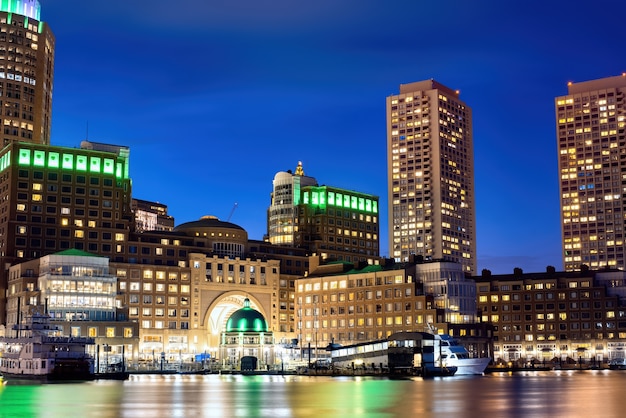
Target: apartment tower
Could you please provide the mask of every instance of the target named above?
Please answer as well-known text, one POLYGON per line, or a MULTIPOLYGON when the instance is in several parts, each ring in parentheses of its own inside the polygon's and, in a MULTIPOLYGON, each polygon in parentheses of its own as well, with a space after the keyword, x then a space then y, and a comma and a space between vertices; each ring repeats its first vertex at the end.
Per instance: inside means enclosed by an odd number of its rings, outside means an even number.
POLYGON ((459 93, 433 80, 400 85, 400 94, 389 96, 386 101, 387 125, 388 187, 390 256, 398 261, 408 261, 412 255, 422 256, 426 260, 446 260, 461 263, 465 272, 472 273, 476 272, 476 245, 472 118, 471 110, 459 97, 459 93))
POLYGON ((38 0, 0 0, 0 103, 2 111, 0 118, 2 130, 0 134, 0 147, 14 141, 29 142, 39 144, 50 144, 55 38, 48 25, 40 21, 40 6, 38 0))
POLYGON ((626 74, 619 76, 577 83, 568 83, 568 95, 555 98, 557 126, 559 182, 563 254, 563 264, 566 271, 579 270, 583 264, 594 270, 607 266, 621 269, 625 268, 624 227, 626 154, 625 122, 626 118, 626 74))

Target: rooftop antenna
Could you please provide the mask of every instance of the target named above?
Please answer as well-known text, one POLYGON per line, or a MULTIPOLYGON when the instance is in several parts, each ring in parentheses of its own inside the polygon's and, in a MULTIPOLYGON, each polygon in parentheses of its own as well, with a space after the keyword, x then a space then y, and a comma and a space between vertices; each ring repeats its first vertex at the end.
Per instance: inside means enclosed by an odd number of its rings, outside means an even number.
POLYGON ((236 209, 238 205, 238 204, 236 201, 233 206, 227 219, 227 223, 228 222, 230 221, 232 217, 234 212, 236 209))

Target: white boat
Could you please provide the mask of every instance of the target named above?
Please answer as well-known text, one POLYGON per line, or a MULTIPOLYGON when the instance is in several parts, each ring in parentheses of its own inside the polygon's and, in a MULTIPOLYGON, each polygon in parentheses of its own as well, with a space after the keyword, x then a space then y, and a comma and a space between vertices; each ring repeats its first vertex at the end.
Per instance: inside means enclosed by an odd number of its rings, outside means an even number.
POLYGON ((96 344, 92 338, 62 336, 60 330, 51 324, 49 315, 33 314, 25 323, 14 326, 12 332, 13 336, 0 337, 0 371, 5 381, 19 380, 55 381, 72 380, 90 380, 94 378, 94 363, 93 358, 88 352, 88 346, 96 344))
POLYGON ((447 367, 457 367, 456 375, 479 375, 483 374, 491 360, 490 358, 473 358, 465 347, 459 343, 459 341, 447 334, 434 334, 436 340, 439 340, 438 348, 440 353, 436 353, 435 364, 440 364, 447 367))

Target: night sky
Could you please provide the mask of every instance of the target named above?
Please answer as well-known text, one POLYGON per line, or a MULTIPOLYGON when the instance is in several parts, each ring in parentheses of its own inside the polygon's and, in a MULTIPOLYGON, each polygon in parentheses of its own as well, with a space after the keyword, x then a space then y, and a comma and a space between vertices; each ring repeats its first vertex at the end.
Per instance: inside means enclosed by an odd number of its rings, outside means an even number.
POLYGON ((41 0, 41 19, 49 24, 56 37, 56 53, 51 144, 76 148, 84 140, 130 146, 134 198, 164 202, 178 225, 210 214, 227 221, 236 202, 238 206, 229 220, 247 229, 250 239, 261 239, 266 231, 266 215, 275 172, 293 170, 301 160, 306 173, 320 183, 380 196, 381 255, 388 256, 385 97, 399 92, 399 85, 431 78, 461 92, 459 97, 473 109, 478 267, 505 274, 520 266, 525 272, 543 272, 548 264, 562 270, 554 97, 567 94, 567 83, 619 75, 626 70, 624 35, 625 1, 529 1, 315 0, 235 0, 127 1, 41 0))

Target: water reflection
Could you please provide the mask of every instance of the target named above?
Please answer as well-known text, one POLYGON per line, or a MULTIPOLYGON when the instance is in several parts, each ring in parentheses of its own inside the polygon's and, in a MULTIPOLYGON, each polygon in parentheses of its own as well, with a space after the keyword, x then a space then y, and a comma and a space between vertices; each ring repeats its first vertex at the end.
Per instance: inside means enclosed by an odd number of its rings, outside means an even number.
POLYGON ((588 416, 619 417, 626 408, 626 398, 622 393, 626 378, 626 372, 606 371, 572 371, 568 372, 540 372, 521 374, 496 374, 479 377, 456 377, 424 380, 420 378, 396 380, 354 377, 256 376, 133 375, 127 382, 99 381, 79 384, 35 385, 5 385, 0 387, 0 416, 5 417, 199 417, 378 417, 415 416, 430 417, 447 415, 474 417, 565 417, 588 416))

